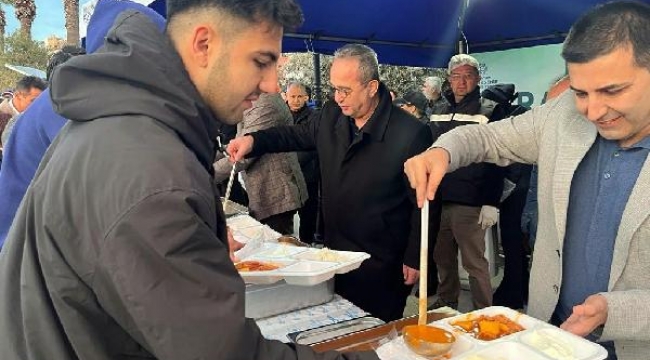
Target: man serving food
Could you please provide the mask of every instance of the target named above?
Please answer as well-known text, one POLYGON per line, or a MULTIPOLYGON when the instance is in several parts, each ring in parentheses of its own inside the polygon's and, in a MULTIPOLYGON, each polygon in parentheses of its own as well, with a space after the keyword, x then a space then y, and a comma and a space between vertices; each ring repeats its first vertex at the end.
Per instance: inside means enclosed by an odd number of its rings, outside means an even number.
POLYGON ((650 300, 650 213, 647 195, 650 182, 650 90, 650 4, 622 1, 600 5, 584 15, 573 25, 563 46, 562 55, 566 61, 572 90, 564 93, 555 100, 519 116, 492 124, 460 128, 442 136, 429 150, 407 161, 404 169, 417 193, 419 206, 426 198, 432 199, 443 175, 460 167, 483 161, 504 165, 516 162, 537 164, 539 168, 539 225, 531 274, 529 312, 532 316, 554 323, 571 332, 600 342, 608 349, 611 359, 647 359, 647 351, 650 347, 650 312, 638 310, 646 308, 650 300))

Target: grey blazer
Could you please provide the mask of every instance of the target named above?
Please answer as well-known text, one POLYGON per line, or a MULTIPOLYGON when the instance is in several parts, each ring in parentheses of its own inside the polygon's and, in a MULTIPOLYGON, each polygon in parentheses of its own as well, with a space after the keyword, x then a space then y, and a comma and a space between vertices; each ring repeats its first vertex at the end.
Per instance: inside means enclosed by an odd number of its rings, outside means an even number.
MULTIPOLYGON (((442 136, 433 146, 445 148, 451 155, 450 171, 474 162, 486 161, 505 166, 513 162, 537 163, 539 167, 538 190, 539 224, 530 281, 530 297, 528 311, 530 315, 546 321, 550 319, 558 301, 559 288, 562 281, 562 251, 565 234, 570 187, 574 172, 596 138, 598 130, 577 111, 571 90, 567 91, 555 100, 516 117, 485 125, 463 127, 442 136)), ((618 358, 622 360, 647 359, 650 348, 650 245, 650 158, 645 162, 625 208, 615 242, 608 292, 602 293, 608 301, 608 319, 604 327, 601 340, 614 340, 618 358)))
MULTIPOLYGON (((249 158, 239 163, 236 171, 243 171, 243 177, 249 200, 249 209, 252 216, 259 220, 288 211, 296 210, 302 206, 308 198, 305 181, 295 152, 289 153, 266 154, 256 158, 249 158)), ((242 136, 248 133, 281 125, 288 125, 292 123, 292 115, 279 94, 262 94, 258 100, 254 102, 253 107, 244 112, 244 120, 237 125, 237 136, 242 136)), ((227 158, 221 158, 214 163, 215 179, 219 182, 229 178, 232 166, 227 158)))

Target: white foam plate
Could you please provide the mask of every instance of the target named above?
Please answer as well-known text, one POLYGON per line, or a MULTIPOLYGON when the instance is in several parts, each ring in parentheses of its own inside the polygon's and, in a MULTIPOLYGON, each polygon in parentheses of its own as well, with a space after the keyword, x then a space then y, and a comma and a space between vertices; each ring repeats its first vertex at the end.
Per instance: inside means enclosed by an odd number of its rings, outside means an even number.
MULTIPOLYGON (((495 306, 433 322, 431 325, 452 330, 456 336, 457 340, 449 353, 435 358, 437 360, 583 360, 602 360, 607 358, 607 352, 603 347, 534 318, 505 307, 495 306), (504 315, 523 326, 526 330, 491 341, 482 341, 463 331, 455 329, 449 323, 459 319, 465 320, 484 315, 493 316, 499 314, 504 315)), ((377 349, 377 353, 382 360, 427 360, 408 349, 401 336, 384 344, 377 349)))
POLYGON ((260 272, 251 272, 241 273, 246 283, 255 284, 269 284, 283 279, 289 284, 295 285, 312 286, 331 279, 334 275, 349 272, 359 267, 363 261, 369 258, 369 254, 361 252, 341 252, 330 250, 329 251, 335 253, 335 257, 345 261, 340 262, 332 261, 319 261, 309 260, 318 258, 319 249, 288 246, 284 244, 272 243, 264 243, 253 251, 246 252, 246 256, 239 258, 243 260, 256 260, 274 262, 282 261, 291 262, 292 266, 287 266, 276 270, 260 272))

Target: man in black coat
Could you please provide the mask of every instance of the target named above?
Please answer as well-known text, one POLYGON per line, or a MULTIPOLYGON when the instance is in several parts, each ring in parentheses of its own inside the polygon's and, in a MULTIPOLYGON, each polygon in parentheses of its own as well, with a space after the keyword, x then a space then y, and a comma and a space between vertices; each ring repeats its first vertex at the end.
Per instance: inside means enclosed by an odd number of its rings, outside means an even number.
POLYGON ((325 230, 325 245, 336 250, 365 251, 373 256, 361 265, 359 270, 337 276, 335 286, 338 293, 372 314, 384 320, 401 318, 408 293, 419 276, 419 212, 403 173, 404 160, 430 146, 432 140, 430 130, 410 115, 391 104, 391 98, 386 86, 379 81, 376 53, 365 45, 349 44, 336 51, 330 74, 330 82, 333 87, 334 101, 325 104, 320 114, 303 125, 276 128, 258 132, 233 140, 227 149, 235 161, 247 155, 256 156, 262 153, 316 149, 319 157, 322 186, 322 207, 325 230))

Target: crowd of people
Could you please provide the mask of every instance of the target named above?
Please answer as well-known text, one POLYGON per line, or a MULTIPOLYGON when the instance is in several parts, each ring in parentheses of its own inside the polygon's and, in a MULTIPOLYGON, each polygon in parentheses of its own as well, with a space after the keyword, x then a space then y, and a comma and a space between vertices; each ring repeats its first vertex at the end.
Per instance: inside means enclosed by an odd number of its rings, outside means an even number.
POLYGON ((393 95, 379 76, 379 56, 369 45, 349 44, 337 49, 327 78, 333 92, 323 106, 312 107, 310 85, 277 76, 283 32, 300 26, 304 16, 295 0, 167 0, 167 19, 141 4, 119 0, 100 0, 89 22, 86 49, 67 47, 50 57, 46 80, 24 76, 0 104, 3 160, 0 166, 0 347, 6 359, 210 358, 233 359, 377 359, 375 352, 317 353, 308 347, 266 340, 253 320, 244 317, 245 284, 233 266, 232 251, 240 246, 229 233, 222 205, 223 190, 234 172, 237 176, 234 198, 245 204, 254 218, 282 234, 297 234, 301 240, 338 250, 366 252, 372 256, 357 270, 335 276, 335 292, 383 321, 399 320, 420 276, 428 277, 432 308, 458 307, 460 290, 459 267, 466 269, 473 309, 501 305, 520 310, 606 347, 609 359, 640 360, 649 346, 650 315, 642 310, 650 297, 650 209, 645 193, 650 186, 650 39, 650 5, 630 0, 597 5, 574 23, 562 47, 567 73, 551 86, 544 105, 529 109, 513 106, 513 86, 480 89, 480 63, 468 53, 450 57, 444 78, 427 76, 405 93, 393 95), (505 263, 503 279, 494 292, 486 250, 486 234, 498 225, 505 263), (429 200, 429 273, 420 274, 420 208, 429 200))

